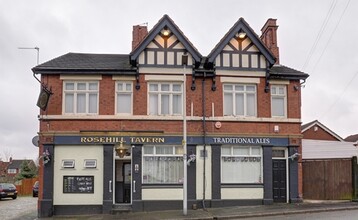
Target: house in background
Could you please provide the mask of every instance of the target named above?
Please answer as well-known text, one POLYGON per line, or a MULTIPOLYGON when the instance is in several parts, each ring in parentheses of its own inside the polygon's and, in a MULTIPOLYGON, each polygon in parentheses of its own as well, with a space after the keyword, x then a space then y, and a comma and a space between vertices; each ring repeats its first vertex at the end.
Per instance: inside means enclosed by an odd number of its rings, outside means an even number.
POLYGON ((302 133, 303 137, 302 142, 302 156, 303 178, 303 198, 306 199, 329 200, 350 199, 354 198, 354 186, 352 172, 355 170, 356 162, 353 162, 354 158, 358 156, 358 151, 352 142, 347 142, 333 131, 318 121, 316 120, 309 123, 302 125, 302 133))
POLYGON ((9 162, 0 161, 0 182, 6 182, 7 170, 7 169, 9 162))
MULTIPOLYGON (((34 74, 40 74, 43 90, 51 88, 52 94, 47 106, 46 93, 38 99, 42 110, 39 116, 39 153, 47 158, 39 170, 40 189, 39 194, 39 218, 55 215, 113 213, 118 210, 147 211, 183 208, 183 193, 187 198, 187 206, 208 207, 271 204, 275 202, 292 203, 301 201, 300 157, 291 161, 290 156, 301 152, 301 84, 309 75, 279 63, 276 19, 270 19, 264 24, 260 38, 242 17, 238 20, 206 57, 202 56, 169 16, 164 15, 148 33, 147 26, 133 26, 132 52, 128 54, 98 54, 68 53, 32 68, 34 74)), ((206 41, 204 32, 201 41, 206 41)))
POLYGON ((21 165, 24 163, 28 163, 29 167, 35 168, 36 166, 33 160, 21 159, 19 160, 10 158, 10 160, 7 167, 7 177, 13 180, 14 182, 16 175, 18 175, 21 171, 21 165))
POLYGON ((356 145, 357 147, 358 143, 358 134, 353 134, 355 135, 351 135, 345 138, 344 140, 347 142, 353 142, 355 146, 356 145))

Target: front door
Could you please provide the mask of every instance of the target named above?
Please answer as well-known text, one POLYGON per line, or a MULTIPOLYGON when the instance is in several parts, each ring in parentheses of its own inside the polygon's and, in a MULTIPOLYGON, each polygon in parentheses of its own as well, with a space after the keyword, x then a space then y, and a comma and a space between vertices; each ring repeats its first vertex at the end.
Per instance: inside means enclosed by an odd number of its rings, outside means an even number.
POLYGON ((131 164, 129 160, 116 160, 116 165, 115 177, 116 181, 115 190, 115 203, 131 203, 131 164))
POLYGON ((286 160, 282 160, 276 159, 278 160, 272 160, 273 162, 273 198, 274 202, 287 202, 287 185, 286 180, 287 182, 286 171, 286 160))
POLYGON ((123 194, 123 202, 126 203, 130 203, 131 201, 131 167, 131 163, 124 163, 123 166, 123 177, 124 181, 123 194))

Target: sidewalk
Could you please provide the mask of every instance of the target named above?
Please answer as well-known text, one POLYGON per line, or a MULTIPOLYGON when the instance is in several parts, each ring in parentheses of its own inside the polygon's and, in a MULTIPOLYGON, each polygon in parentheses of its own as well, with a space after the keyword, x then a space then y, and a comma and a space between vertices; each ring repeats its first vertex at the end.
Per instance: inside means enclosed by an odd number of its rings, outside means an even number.
POLYGON ((347 210, 358 209, 358 202, 338 201, 305 201, 304 203, 292 204, 276 204, 270 205, 230 207, 220 208, 209 208, 206 210, 201 209, 195 210, 188 210, 187 214, 185 217, 182 210, 168 211, 144 212, 139 212, 116 215, 102 215, 80 216, 61 216, 50 218, 43 218, 46 219, 60 219, 75 220, 82 219, 99 220, 122 219, 146 219, 150 220, 169 219, 175 219, 179 220, 186 219, 190 220, 205 219, 232 219, 256 217, 269 216, 307 213, 347 210))

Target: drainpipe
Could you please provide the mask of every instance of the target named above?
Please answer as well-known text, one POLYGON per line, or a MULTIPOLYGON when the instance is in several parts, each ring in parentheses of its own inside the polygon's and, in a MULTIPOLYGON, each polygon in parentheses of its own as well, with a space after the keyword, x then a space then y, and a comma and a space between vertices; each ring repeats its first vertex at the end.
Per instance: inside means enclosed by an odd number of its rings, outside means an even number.
POLYGON ((204 72, 204 74, 202 82, 202 113, 203 117, 202 121, 203 131, 203 142, 204 146, 203 151, 203 159, 204 157, 203 166, 203 196, 202 205, 204 210, 206 209, 205 204, 205 200, 206 182, 206 122, 205 99, 205 82, 206 72, 204 72))

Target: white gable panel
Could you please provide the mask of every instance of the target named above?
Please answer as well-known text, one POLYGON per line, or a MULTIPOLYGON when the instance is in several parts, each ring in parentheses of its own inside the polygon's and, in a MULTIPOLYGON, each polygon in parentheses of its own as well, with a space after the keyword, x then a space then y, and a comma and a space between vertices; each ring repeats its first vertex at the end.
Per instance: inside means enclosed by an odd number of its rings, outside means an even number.
POLYGON ((242 43, 242 48, 245 49, 251 42, 252 41, 248 38, 246 38, 242 43))
POLYGON ((238 50, 239 48, 238 41, 236 39, 232 38, 230 41, 230 42, 234 47, 235 48, 238 50))
POLYGON ((144 64, 145 62, 145 57, 144 52, 141 52, 139 56, 139 60, 138 58, 139 62, 138 60, 139 64, 144 64))
POLYGON ((176 43, 177 37, 173 35, 168 39, 167 44, 168 47, 170 47, 175 41, 176 43))
POLYGON ((182 43, 178 43, 177 45, 172 48, 176 49, 185 49, 185 48, 182 43))
POLYGON ((215 60, 216 67, 217 66, 221 66, 220 57, 220 55, 218 55, 215 60))
POLYGON ((223 66, 225 67, 229 67, 230 65, 230 59, 229 61, 230 57, 228 53, 223 53, 223 66))
POLYGON ((358 156, 358 151, 357 147, 353 146, 352 142, 329 141, 317 140, 313 140, 303 139, 302 142, 302 159, 323 159, 346 158, 350 158, 354 156, 358 156))
POLYGON ((159 35, 157 35, 154 40, 159 43, 163 48, 164 46, 164 39, 159 35))
POLYGON ((251 56, 251 66, 254 68, 258 68, 258 56, 254 54, 252 55, 251 56))
POLYGON ((228 45, 226 45, 223 50, 226 51, 233 51, 233 49, 228 45))
POLYGON ((252 45, 248 50, 248 51, 253 52, 259 52, 258 48, 254 45, 252 45))
POLYGON ((264 56, 262 55, 260 55, 260 68, 266 68, 266 60, 264 56))
POLYGON ((158 47, 155 43, 151 42, 152 43, 148 44, 147 48, 158 48, 158 47))
POLYGON ((167 64, 170 65, 174 65, 174 52, 167 52, 167 64))

